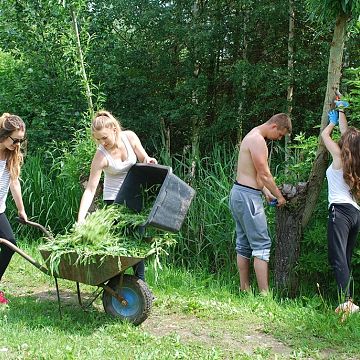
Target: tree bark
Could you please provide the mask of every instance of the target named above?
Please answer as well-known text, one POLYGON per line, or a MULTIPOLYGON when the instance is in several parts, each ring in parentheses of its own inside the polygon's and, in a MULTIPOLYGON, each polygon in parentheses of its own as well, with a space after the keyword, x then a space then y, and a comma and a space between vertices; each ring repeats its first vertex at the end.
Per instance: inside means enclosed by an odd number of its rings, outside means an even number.
POLYGON ((286 207, 286 208, 276 211, 276 234, 277 232, 276 240, 275 263, 275 283, 277 288, 282 294, 286 294, 288 296, 295 296, 298 288, 298 282, 294 267, 296 265, 300 252, 300 241, 292 241, 295 239, 300 239, 304 233, 302 233, 301 218, 297 213, 286 207))
POLYGON ((275 260, 275 283, 277 288, 280 292, 285 293, 290 296, 295 296, 298 288, 298 282, 294 268, 296 266, 300 253, 300 241, 303 235, 302 218, 302 212, 305 206, 308 183, 298 183, 296 186, 285 184, 281 187, 281 191, 288 202, 286 206, 276 211, 276 237, 275 260))

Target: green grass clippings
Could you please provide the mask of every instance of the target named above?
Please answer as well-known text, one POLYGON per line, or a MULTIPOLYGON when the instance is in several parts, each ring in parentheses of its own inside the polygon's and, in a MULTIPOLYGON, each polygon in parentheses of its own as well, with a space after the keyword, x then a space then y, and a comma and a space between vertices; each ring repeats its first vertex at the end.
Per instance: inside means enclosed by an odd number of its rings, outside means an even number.
POLYGON ((147 216, 143 214, 137 214, 123 206, 117 205, 113 205, 97 210, 89 215, 83 224, 74 224, 72 228, 64 234, 59 234, 53 239, 47 239, 45 243, 38 248, 41 250, 50 252, 47 264, 52 274, 58 273, 60 261, 71 253, 75 253, 77 257, 75 264, 90 264, 94 262, 94 257, 100 255, 101 261, 105 261, 107 255, 143 258, 155 254, 156 259, 156 263, 160 265, 159 256, 164 253, 167 254, 165 249, 176 242, 172 235, 165 233, 161 235, 157 234, 152 237, 149 234, 141 235, 137 228, 146 222, 147 216))

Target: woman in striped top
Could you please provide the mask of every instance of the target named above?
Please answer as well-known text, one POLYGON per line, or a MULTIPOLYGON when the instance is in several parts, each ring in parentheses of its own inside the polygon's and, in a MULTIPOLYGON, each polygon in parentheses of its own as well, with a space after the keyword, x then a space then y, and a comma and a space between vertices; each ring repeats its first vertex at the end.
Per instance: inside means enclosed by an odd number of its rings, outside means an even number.
MULTIPOLYGON (((27 217, 23 203, 20 184, 19 180, 20 168, 22 164, 23 156, 21 152, 20 145, 24 141, 25 131, 25 124, 19 116, 5 113, 0 117, 0 237, 10 241, 16 245, 16 243, 12 229, 5 214, 6 200, 9 188, 18 210, 18 215, 26 221, 27 217)), ((0 248, 0 281, 13 255, 13 251, 3 244, 0 248)), ((5 298, 4 293, 0 290, 0 303, 7 304, 8 300, 5 298)))

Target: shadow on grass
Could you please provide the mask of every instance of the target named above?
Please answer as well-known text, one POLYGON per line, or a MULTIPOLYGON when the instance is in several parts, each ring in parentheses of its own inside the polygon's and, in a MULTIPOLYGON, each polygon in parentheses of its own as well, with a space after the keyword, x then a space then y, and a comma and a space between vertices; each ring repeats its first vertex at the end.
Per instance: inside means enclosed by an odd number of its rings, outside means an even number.
MULTIPOLYGON (((100 300, 99 299, 85 310, 79 305, 76 291, 65 290, 60 292, 61 308, 62 317, 60 315, 56 292, 55 290, 37 292, 30 294, 24 294, 12 299, 7 310, 7 324, 21 325, 31 329, 48 328, 60 330, 67 334, 75 334, 90 335, 100 327, 112 324, 120 324, 119 320, 105 313, 100 300)), ((88 303, 92 298, 92 293, 82 293, 82 299, 84 304, 88 303)))

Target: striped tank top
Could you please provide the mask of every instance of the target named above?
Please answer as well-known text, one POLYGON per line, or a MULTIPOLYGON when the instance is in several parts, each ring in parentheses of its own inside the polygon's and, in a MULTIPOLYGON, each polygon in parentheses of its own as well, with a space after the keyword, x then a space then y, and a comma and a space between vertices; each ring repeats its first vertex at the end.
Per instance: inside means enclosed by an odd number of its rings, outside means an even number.
POLYGON ((8 170, 6 167, 6 160, 0 160, 0 213, 4 213, 6 208, 6 203, 7 195, 9 190, 10 182, 10 175, 8 170))
POLYGON ((98 150, 104 155, 108 162, 108 166, 104 170, 104 177, 103 200, 115 200, 118 192, 130 168, 136 163, 137 159, 136 155, 127 137, 124 133, 121 133, 121 139, 123 142, 127 151, 127 158, 124 162, 119 159, 114 159, 105 148, 101 145, 99 145, 98 150))

